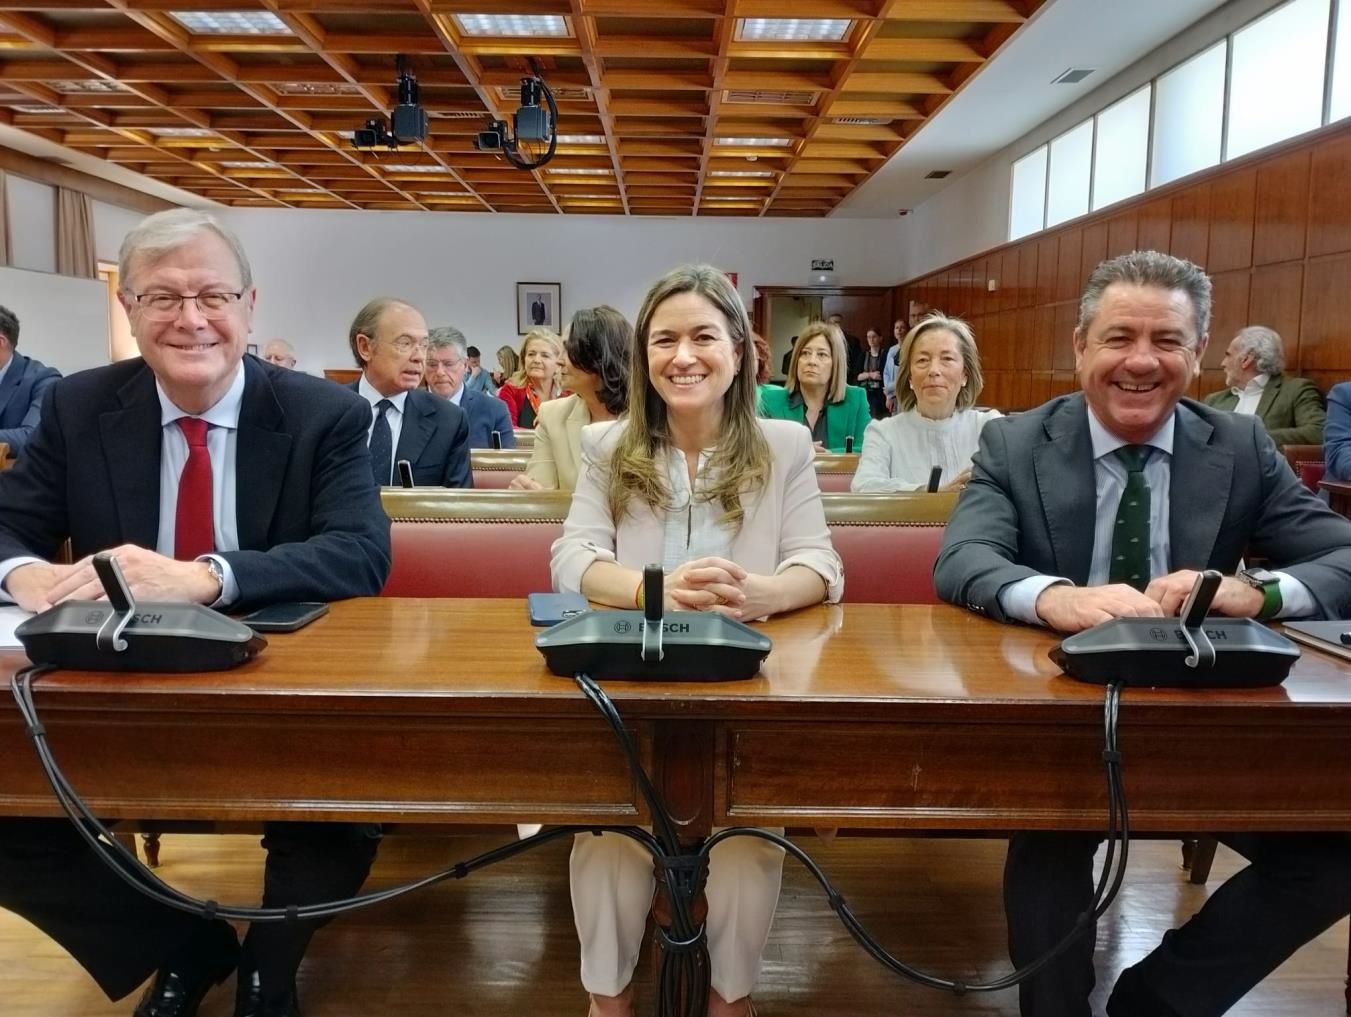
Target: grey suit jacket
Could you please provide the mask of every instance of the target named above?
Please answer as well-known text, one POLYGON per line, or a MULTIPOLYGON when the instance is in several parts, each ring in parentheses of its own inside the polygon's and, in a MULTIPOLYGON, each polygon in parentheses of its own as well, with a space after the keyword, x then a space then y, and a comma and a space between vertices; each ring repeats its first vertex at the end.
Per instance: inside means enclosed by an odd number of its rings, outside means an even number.
MULTIPOLYGON (((993 420, 983 429, 970 484, 959 499, 933 573, 940 598, 1007 621, 997 602, 1001 588, 1038 574, 1061 576, 1086 585, 1091 562, 1096 495, 1091 436, 1083 394, 1059 397, 1030 412, 993 420)), ((1257 418, 1222 412, 1184 398, 1178 405, 1171 469, 1169 517, 1170 570, 1212 568, 1231 575, 1244 553, 1258 554, 1305 584, 1325 617, 1341 617, 1351 611, 1351 522, 1337 515, 1299 483, 1257 418)))

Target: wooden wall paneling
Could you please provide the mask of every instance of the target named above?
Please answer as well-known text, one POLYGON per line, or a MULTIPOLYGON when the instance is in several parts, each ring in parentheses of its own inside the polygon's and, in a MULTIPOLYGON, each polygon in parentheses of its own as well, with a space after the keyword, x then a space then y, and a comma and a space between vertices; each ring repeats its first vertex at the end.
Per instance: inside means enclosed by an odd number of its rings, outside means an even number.
POLYGON ((1083 237, 1082 233, 1078 228, 1060 233, 1055 301, 1077 300, 1082 291, 1084 281, 1079 274, 1083 237))
POLYGON ((1169 251, 1170 245, 1172 199, 1161 198, 1141 206, 1138 213, 1137 248, 1141 250, 1169 251))
POLYGON ((1107 223, 1108 238, 1107 243, 1107 258, 1137 250, 1138 226, 1137 214, 1133 211, 1111 218, 1107 223))
POLYGON ((1073 346, 1073 334, 1077 317, 1077 304, 1072 302, 1055 305, 1054 327, 1052 341, 1052 366, 1055 371, 1074 371, 1075 365, 1073 346))
POLYGON ((1164 250, 1200 265, 1207 265, 1211 187, 1209 183, 1195 185, 1174 196, 1171 206, 1171 244, 1164 250))
POLYGON ((1105 222, 1099 221, 1087 224, 1083 231, 1083 243, 1080 264, 1078 290, 1074 295, 1076 299, 1082 291, 1090 275, 1097 265, 1108 257, 1108 228, 1105 222))
POLYGON ((1310 181, 1310 230, 1308 240, 1308 256, 1313 257, 1351 250, 1351 142, 1351 134, 1318 146, 1312 155, 1310 181))
POLYGON ((967 293, 960 267, 945 273, 945 288, 947 295, 947 312, 952 315, 965 317, 967 304, 967 293))
POLYGON ((1053 372, 1047 370, 1033 371, 1030 380, 1030 386, 1031 406, 1037 406, 1051 398, 1053 372))
POLYGON ((1036 305, 1037 299, 1038 259, 1039 244, 1025 244, 1020 246, 1018 284, 1016 296, 1016 307, 1021 308, 1029 308, 1036 305))
POLYGON ((1255 216, 1256 170, 1251 168, 1225 173, 1214 180, 1211 187, 1209 252, 1204 266, 1211 275, 1235 269, 1251 267, 1255 216))
POLYGON ((1339 371, 1351 376, 1351 254, 1345 254, 1309 262, 1306 269, 1300 331, 1299 373, 1314 370, 1339 371))
POLYGON ((1257 168, 1256 176, 1255 213, 1252 262, 1256 266, 1292 261, 1304 258, 1310 217, 1309 196, 1311 153, 1306 149, 1274 159, 1257 168))
POLYGON ((1304 265, 1302 260, 1278 265, 1269 265, 1254 269, 1252 275, 1248 308, 1248 324, 1265 325, 1281 335, 1287 362, 1292 365, 1300 363, 1299 348, 1304 265))
POLYGON ((1049 368, 1051 361, 1050 356, 1051 348, 1049 340, 1043 343, 1039 343, 1036 328, 1037 309, 1031 307, 1022 308, 1015 312, 1014 337, 1015 347, 1014 366, 1025 372, 1049 368))
POLYGON ((1010 338, 1013 322, 1012 312, 988 313, 984 318, 984 337, 977 336, 980 346, 983 364, 996 371, 1002 371, 1012 366, 1009 357, 1010 338))
POLYGON ((1249 315, 1250 273, 1246 269, 1212 276, 1212 311, 1209 329, 1210 341, 1202 360, 1203 368, 1218 369, 1228 343, 1239 329, 1252 322, 1249 315))
POLYGON ((1056 311, 1053 305, 1041 305, 1034 309, 1032 368, 1036 371, 1050 372, 1055 362, 1056 311))
POLYGON ((997 296, 997 305, 999 312, 1008 311, 1017 306, 1018 268, 1019 257, 1018 249, 1014 247, 1006 250, 1000 259, 999 278, 997 296))
POLYGON ((1058 238, 1051 236, 1038 241, 1038 249, 1036 297, 1033 306, 1039 306, 1052 303, 1055 299, 1058 258, 1058 238))
POLYGON ((1350 380, 1346 371, 1331 371, 1301 370, 1300 375, 1310 379, 1322 394, 1326 397, 1329 390, 1333 385, 1350 380))
POLYGON ((1052 375, 1049 388, 1048 398, 1052 398, 1057 396, 1074 392, 1080 390, 1077 375, 1072 371, 1062 371, 1056 370, 1052 375))

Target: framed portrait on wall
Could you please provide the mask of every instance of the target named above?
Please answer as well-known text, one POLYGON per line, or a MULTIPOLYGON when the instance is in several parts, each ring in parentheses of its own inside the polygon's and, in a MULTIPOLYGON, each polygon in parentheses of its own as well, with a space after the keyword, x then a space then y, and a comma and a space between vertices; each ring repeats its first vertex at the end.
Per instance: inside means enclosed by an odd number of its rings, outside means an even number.
POLYGON ((560 332, 562 319, 561 302, 561 284, 542 282, 517 282, 516 290, 518 334, 523 335, 534 328, 547 328, 555 332, 560 332))

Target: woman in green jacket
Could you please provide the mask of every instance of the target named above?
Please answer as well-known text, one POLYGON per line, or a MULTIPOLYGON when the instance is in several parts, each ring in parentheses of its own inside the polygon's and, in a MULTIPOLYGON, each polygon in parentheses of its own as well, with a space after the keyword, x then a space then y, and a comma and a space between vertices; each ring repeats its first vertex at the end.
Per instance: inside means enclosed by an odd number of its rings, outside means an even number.
POLYGON ((866 393, 861 387, 846 385, 847 357, 843 334, 838 326, 824 322, 812 322, 801 334, 791 356, 785 388, 766 386, 761 389, 761 417, 795 420, 808 427, 818 448, 834 452, 860 451, 870 416, 866 393))

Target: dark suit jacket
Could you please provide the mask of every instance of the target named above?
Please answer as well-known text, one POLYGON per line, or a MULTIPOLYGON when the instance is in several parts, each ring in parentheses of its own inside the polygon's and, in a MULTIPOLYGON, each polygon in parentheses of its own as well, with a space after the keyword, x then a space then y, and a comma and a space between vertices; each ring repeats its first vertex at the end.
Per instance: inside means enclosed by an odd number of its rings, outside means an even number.
POLYGON ((9 445, 11 455, 19 457, 39 422, 41 405, 45 393, 61 376, 59 372, 35 360, 15 352, 0 385, 0 441, 9 445))
MULTIPOLYGON (((460 408, 425 390, 415 389, 408 392, 395 460, 407 459, 412 465, 415 485, 469 488, 473 486, 469 452, 469 431, 466 415, 460 408)), ((346 387, 357 392, 359 381, 346 387)), ((367 402, 368 414, 367 427, 370 423, 370 408, 367 402)))
MULTIPOLYGON (((238 551, 222 552, 238 584, 240 609, 271 602, 339 599, 380 593, 390 568, 390 526, 371 481, 366 436, 370 413, 368 403, 321 379, 268 365, 251 356, 244 358, 246 377, 236 446, 238 551)), ((0 561, 25 554, 51 559, 69 535, 75 559, 127 542, 154 550, 158 538, 162 426, 154 375, 140 358, 76 374, 55 384, 33 439, 15 468, 0 474, 0 561)))
MULTIPOLYGON (((1032 411, 991 421, 983 429, 970 480, 949 522, 934 574, 937 593, 945 600, 1007 621, 997 602, 1000 589, 1016 581, 1040 574, 1063 576, 1082 586, 1087 582, 1093 548, 1096 493, 1091 439, 1083 394, 1059 397, 1032 411)), ((1246 551, 1259 555, 1307 585, 1325 617, 1344 617, 1351 608, 1351 522, 1334 514, 1299 482, 1256 418, 1217 411, 1189 399, 1178 403, 1171 469, 1169 514, 1170 570, 1212 568, 1231 575, 1246 551)))
POLYGON ((1322 441, 1328 479, 1342 481, 1351 480, 1351 382, 1344 382, 1330 387, 1327 402, 1327 417, 1322 441))
POLYGON ((462 390, 460 408, 468 418, 470 448, 493 448, 492 431, 500 432, 502 448, 516 448, 516 442, 508 408, 504 402, 494 396, 470 389, 466 386, 462 390))
MULTIPOLYGON (((1278 446, 1293 444, 1318 444, 1322 442, 1325 419, 1325 411, 1322 397, 1312 382, 1306 379, 1282 375, 1272 376, 1263 391, 1256 410, 1256 416, 1262 420, 1268 432, 1278 446)), ((1205 397, 1206 405, 1222 410, 1231 411, 1238 405, 1238 397, 1229 387, 1205 397)))

